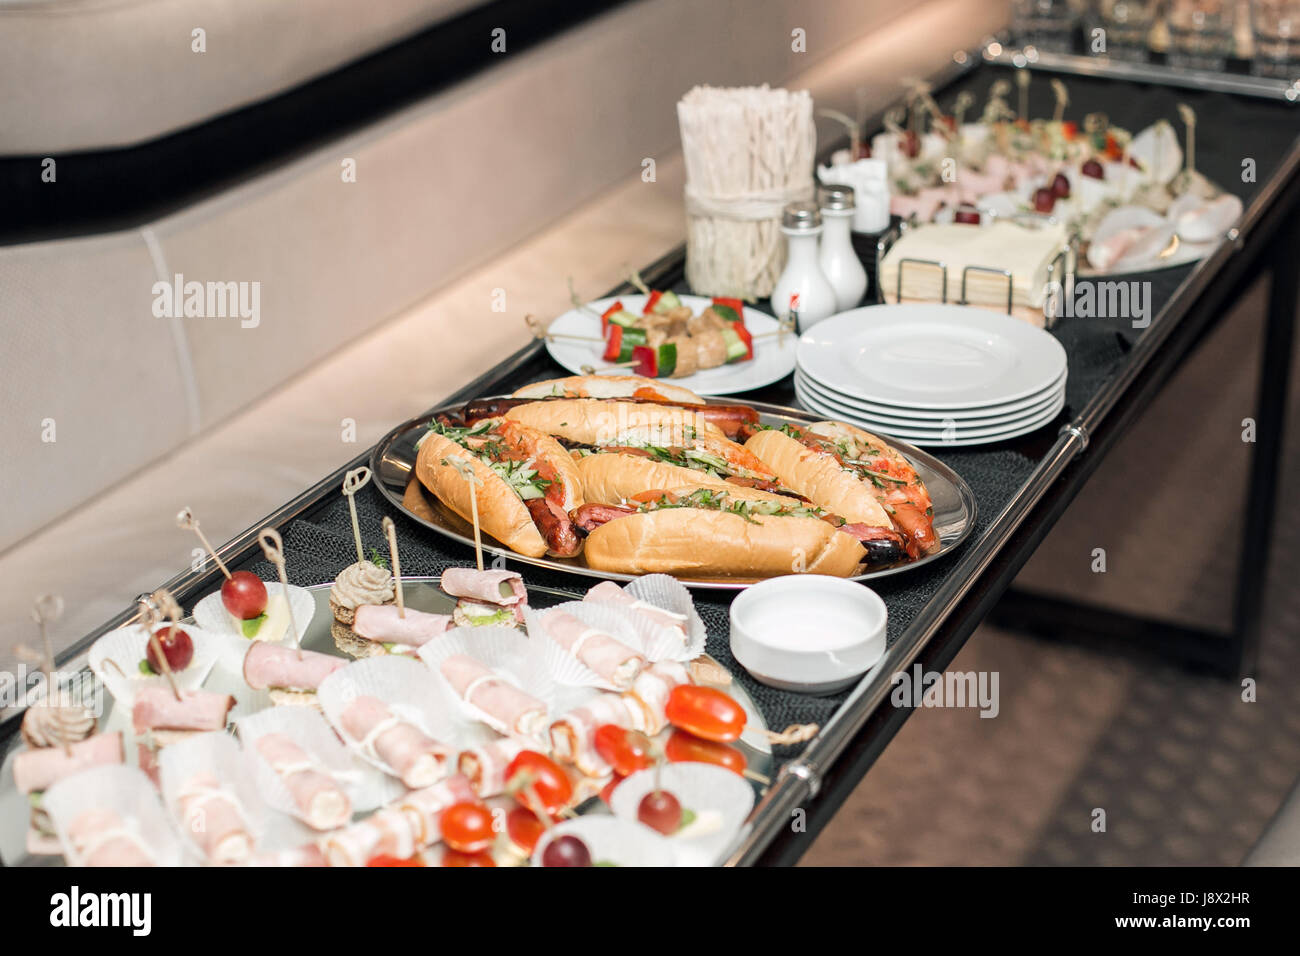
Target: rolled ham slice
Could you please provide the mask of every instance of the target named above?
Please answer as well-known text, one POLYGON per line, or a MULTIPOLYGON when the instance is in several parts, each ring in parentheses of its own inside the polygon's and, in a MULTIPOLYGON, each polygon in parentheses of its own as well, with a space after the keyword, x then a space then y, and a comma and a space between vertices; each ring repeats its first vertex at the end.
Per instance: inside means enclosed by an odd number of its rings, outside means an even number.
POLYGON ((606 633, 590 627, 573 615, 560 611, 553 611, 543 616, 543 624, 548 635, 559 645, 618 690, 630 690, 636 676, 646 665, 646 660, 639 652, 606 633))
POLYGON ((433 614, 405 608, 405 617, 400 616, 399 608, 395 605, 363 605, 355 609, 353 631, 359 636, 378 643, 392 643, 418 648, 446 632, 451 625, 452 619, 450 615, 433 614))
POLYGON ((514 738, 505 737, 465 750, 458 755, 458 769, 468 780, 479 797, 486 798, 503 794, 506 788, 506 771, 509 764, 526 746, 524 742, 514 738))
POLYGON ((242 863, 252 855, 254 843, 242 806, 232 792, 222 786, 214 775, 205 772, 195 774, 182 786, 176 801, 176 807, 183 828, 211 863, 223 865, 242 863))
POLYGON ((420 728, 396 715, 379 699, 369 696, 359 696, 342 711, 340 719, 343 729, 361 749, 386 766, 410 788, 415 789, 430 786, 442 777, 449 752, 442 744, 425 734, 420 728))
POLYGON ((80 865, 95 867, 151 867, 157 864, 156 859, 136 833, 129 829, 119 814, 110 809, 91 809, 78 814, 67 828, 66 836, 80 865))
POLYGON ((633 707, 634 719, 633 728, 652 736, 659 733, 667 726, 666 707, 669 694, 678 685, 693 683, 686 666, 676 661, 665 660, 656 663, 638 675, 630 692, 624 697, 633 707))
POLYGON ((441 663, 440 670, 460 698, 483 713, 490 726, 505 734, 515 734, 530 738, 539 738, 546 726, 547 708, 543 702, 527 693, 468 655, 459 654, 450 656, 441 663))
POLYGON ((281 733, 267 733, 257 739, 255 749, 280 778, 292 797, 302 820, 314 829, 324 831, 347 824, 352 814, 351 802, 343 788, 304 750, 288 735, 281 733))
POLYGON ((633 730, 641 718, 640 707, 626 695, 604 693, 562 716, 550 726, 549 735, 553 752, 559 759, 573 763, 583 774, 593 777, 603 777, 613 769, 596 752, 594 741, 596 731, 601 725, 612 724, 633 730))
POLYGON ((384 807, 366 819, 338 831, 323 839, 322 847, 328 866, 363 866, 375 856, 386 855, 408 860, 417 852, 416 835, 411 818, 396 808, 384 807))
POLYGON ((631 609, 660 625, 680 632, 685 640, 687 619, 685 615, 674 613, 637 599, 613 582, 604 581, 590 589, 582 600, 600 604, 610 604, 631 609))
POLYGON ((526 604, 526 591, 521 575, 516 572, 501 570, 482 570, 456 567, 446 569, 441 576, 440 587, 446 594, 503 606, 526 604))
POLYGON ((135 733, 139 734, 152 730, 214 731, 225 729, 227 716, 236 701, 233 697, 199 689, 182 691, 179 701, 168 687, 146 687, 137 693, 132 710, 132 720, 135 733))
POLYGON ((94 735, 71 746, 71 756, 64 747, 52 747, 25 751, 16 755, 12 765, 15 788, 22 794, 43 792, 64 778, 93 767, 125 762, 122 732, 113 732, 94 735))
POLYGON ((253 867, 326 867, 325 855, 315 843, 303 846, 280 850, 263 852, 250 857, 244 865, 253 867))
POLYGON ((466 777, 460 774, 454 774, 429 787, 410 791, 396 803, 396 808, 406 816, 411 825, 417 849, 421 849, 439 841, 441 837, 440 821, 442 813, 453 804, 476 799, 475 791, 466 777))
POLYGON ((253 642, 244 659, 243 672, 246 683, 256 691, 270 688, 315 691, 326 676, 347 664, 345 659, 316 652, 296 649, 266 642, 253 642))

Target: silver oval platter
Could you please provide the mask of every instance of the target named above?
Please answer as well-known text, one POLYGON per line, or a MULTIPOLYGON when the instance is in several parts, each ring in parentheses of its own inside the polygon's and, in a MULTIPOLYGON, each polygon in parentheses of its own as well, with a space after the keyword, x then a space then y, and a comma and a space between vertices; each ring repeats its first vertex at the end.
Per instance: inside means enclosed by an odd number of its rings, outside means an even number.
MULTIPOLYGON (((372 454, 371 465, 379 491, 395 508, 433 532, 473 549, 473 526, 429 495, 414 476, 417 444, 434 415, 459 409, 461 404, 448 404, 398 426, 381 439, 372 454)), ((924 482, 932 499, 934 528, 940 540, 940 550, 919 560, 858 575, 852 580, 867 581, 902 573, 937 561, 958 547, 972 531, 976 518, 976 502, 973 492, 962 478, 935 457, 907 443, 892 438, 888 441, 908 458, 924 482)), ((587 567, 582 558, 530 557, 513 552, 484 536, 483 551, 516 562, 582 576, 619 581, 635 580, 635 575, 606 572, 587 567)), ((810 424, 823 418, 787 407, 758 402, 745 403, 758 411, 763 424, 779 427, 784 424, 810 424)), ((678 578, 689 588, 737 590, 756 582, 751 578, 678 578)))

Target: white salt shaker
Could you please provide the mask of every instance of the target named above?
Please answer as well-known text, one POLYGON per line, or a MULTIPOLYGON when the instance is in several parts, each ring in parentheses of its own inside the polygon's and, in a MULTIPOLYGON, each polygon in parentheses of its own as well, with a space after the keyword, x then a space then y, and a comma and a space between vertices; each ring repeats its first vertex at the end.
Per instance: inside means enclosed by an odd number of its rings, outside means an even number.
POLYGON ((822 270, 835 292, 837 311, 844 311, 860 306, 867 287, 867 275, 853 247, 850 232, 855 213, 855 195, 853 187, 842 185, 826 185, 818 190, 819 205, 824 224, 824 231, 820 244, 819 260, 822 270))
POLYGON ((786 265, 771 294, 772 307, 778 318, 783 319, 794 316, 798 333, 802 333, 814 324, 837 313, 837 302, 835 290, 823 272, 819 262, 818 239, 824 230, 818 206, 815 202, 797 202, 786 205, 782 220, 782 231, 788 240, 786 265))

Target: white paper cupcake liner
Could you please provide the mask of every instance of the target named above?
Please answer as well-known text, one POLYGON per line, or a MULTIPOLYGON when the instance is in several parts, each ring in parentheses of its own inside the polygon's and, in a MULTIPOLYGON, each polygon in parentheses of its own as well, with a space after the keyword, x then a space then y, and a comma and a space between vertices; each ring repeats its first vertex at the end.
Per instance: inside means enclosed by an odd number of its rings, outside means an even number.
POLYGON ((673 577, 665 574, 653 574, 640 577, 628 584, 624 590, 630 595, 637 599, 672 613, 686 616, 687 639, 684 646, 676 636, 672 635, 667 647, 673 649, 674 653, 661 653, 656 649, 653 661, 669 659, 685 662, 697 658, 704 652, 707 630, 695 607, 688 589, 673 577))
MULTIPOLYGON (((696 815, 696 820, 679 834, 668 837, 677 845, 677 857, 680 865, 697 866, 720 865, 723 856, 735 841, 756 800, 753 787, 742 777, 727 769, 703 763, 679 763, 662 766, 660 786, 678 799, 683 807, 696 815)), ((655 770, 651 768, 633 774, 624 779, 613 792, 610 803, 613 813, 620 818, 636 821, 638 807, 643 797, 655 788, 655 770)))
POLYGON ((547 617, 554 613, 568 613, 593 629, 604 632, 637 652, 649 662, 655 659, 649 654, 663 643, 663 629, 644 617, 615 606, 574 601, 543 610, 529 609, 525 614, 530 641, 536 643, 544 665, 557 684, 568 686, 588 686, 616 692, 628 689, 618 687, 602 677, 552 638, 547 627, 547 617))
POLYGON ((195 860, 187 857, 186 848, 164 808, 157 791, 147 776, 137 768, 124 765, 110 765, 91 769, 64 779, 44 793, 42 804, 50 817, 69 864, 76 866, 86 865, 75 851, 67 835, 68 828, 84 812, 90 810, 111 810, 121 818, 124 828, 138 839, 159 866, 178 866, 195 860))
POLYGON ((191 832, 179 803, 190 781, 198 774, 209 774, 219 782, 220 788, 234 799, 252 841, 254 852, 268 842, 286 842, 267 840, 269 830, 283 821, 284 817, 273 816, 255 784, 253 768, 247 756, 233 737, 226 732, 210 732, 196 735, 163 748, 159 755, 160 784, 164 802, 178 829, 193 845, 196 852, 203 852, 191 832))
POLYGON ((668 867, 676 865, 675 847, 667 838, 638 822, 602 814, 592 814, 564 822, 554 827, 540 838, 532 858, 533 866, 540 866, 546 848, 552 840, 564 835, 575 835, 586 844, 594 864, 611 864, 622 867, 668 867))
MULTIPOLYGON (((233 619, 225 609, 219 589, 202 598, 193 608, 193 617, 197 625, 215 634, 221 634, 249 641, 236 626, 233 619)), ((301 587, 290 585, 288 591, 288 599, 293 621, 300 639, 306 632, 316 608, 316 601, 311 592, 301 587)), ((269 597, 284 593, 284 586, 278 582, 264 582, 269 597)), ((293 636, 287 629, 284 638, 277 643, 292 645, 293 636)))
MULTIPOLYGON (((557 715, 557 708, 566 702, 568 696, 560 693, 542 658, 539 647, 523 633, 512 628, 485 626, 452 629, 440 638, 423 646, 419 654, 438 684, 442 700, 449 701, 462 720, 470 720, 508 736, 519 736, 512 728, 504 727, 494 717, 463 701, 455 692, 441 672, 440 665, 447 658, 459 654, 470 656, 543 703, 547 707, 548 723, 557 715)), ((540 749, 549 750, 549 742, 543 739, 524 738, 540 749)))
POLYGON ((289 737, 340 785, 350 800, 354 814, 373 809, 398 796, 405 789, 397 781, 360 759, 342 743, 318 709, 301 707, 277 707, 241 718, 237 724, 239 737, 254 769, 255 782, 264 799, 276 811, 301 819, 301 811, 282 778, 257 751, 256 741, 267 733, 282 733, 289 737))
MULTIPOLYGON (((88 653, 88 665, 121 707, 130 707, 139 691, 150 686, 171 687, 164 675, 145 675, 140 670, 140 662, 146 659, 150 633, 141 625, 133 625, 108 632, 93 644, 88 653)), ((172 672, 177 685, 181 690, 191 690, 201 686, 223 652, 225 639, 195 625, 178 625, 192 640, 194 653, 190 664, 182 670, 172 672)))
POLYGON ((402 656, 383 656, 356 661, 329 675, 318 688, 318 698, 326 718, 348 747, 364 761, 391 776, 398 777, 396 771, 365 749, 343 729, 342 713, 351 702, 360 696, 371 696, 383 701, 396 715, 420 728, 423 732, 446 747, 451 755, 469 730, 458 722, 446 690, 418 660, 402 656))

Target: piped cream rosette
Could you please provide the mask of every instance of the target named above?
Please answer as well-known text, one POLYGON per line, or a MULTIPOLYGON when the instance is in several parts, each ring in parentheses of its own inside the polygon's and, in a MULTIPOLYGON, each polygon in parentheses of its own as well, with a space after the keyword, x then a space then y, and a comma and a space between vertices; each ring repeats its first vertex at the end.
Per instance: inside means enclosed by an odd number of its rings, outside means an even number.
MULTIPOLYGON (((755 802, 754 788, 744 778, 728 769, 704 763, 672 763, 661 767, 660 787, 673 795, 694 818, 669 838, 675 844, 679 866, 719 866, 738 835, 755 802)), ((619 783, 611 796, 610 806, 616 817, 635 821, 641 799, 655 788, 655 770, 651 768, 632 774, 619 783)))
POLYGON ((49 815, 68 863, 75 866, 178 866, 193 860, 169 819, 157 791, 147 776, 135 766, 110 765, 90 769, 62 780, 43 794, 42 805, 49 815))
POLYGON ((197 734, 162 749, 159 755, 160 788, 167 808, 181 833, 206 862, 225 865, 245 862, 263 842, 272 823, 267 805, 256 788, 250 763, 232 735, 218 731, 197 734))
MULTIPOLYGON (((139 667, 146 658, 150 637, 147 628, 137 624, 113 630, 98 639, 88 652, 87 661, 91 670, 109 691, 120 706, 129 709, 139 691, 152 686, 171 687, 164 674, 144 674, 139 667)), ((182 691, 196 689, 202 685, 223 651, 224 640, 222 636, 193 625, 176 625, 190 636, 193 646, 193 658, 187 667, 172 672, 178 688, 182 691)))
POLYGON ((238 734, 253 769, 258 790, 272 809, 292 816, 317 829, 316 823, 295 798, 287 783, 293 774, 312 771, 330 777, 345 795, 353 813, 370 810, 400 795, 405 789, 395 780, 372 765, 362 761, 340 741, 319 710, 292 707, 268 709, 240 719, 237 724, 238 734), (301 751, 300 766, 288 765, 269 747, 259 747, 259 740, 269 735, 284 736, 301 751))
POLYGON ((532 856, 533 866, 540 866, 547 846, 559 836, 571 835, 580 839, 588 848, 593 864, 626 867, 667 867, 676 865, 676 854, 672 842, 654 830, 636 821, 605 815, 589 814, 553 826, 539 841, 532 856))
POLYGON ((424 666, 407 657, 383 656, 356 661, 328 676, 318 688, 318 698, 326 718, 348 747, 365 761, 411 787, 430 785, 454 770, 450 765, 459 729, 443 689, 424 666), (441 772, 435 775, 427 765, 415 772, 424 779, 414 779, 412 766, 401 768, 393 766, 379 752, 379 741, 383 734, 403 723, 410 725, 439 745, 441 752, 441 772), (374 722, 364 736, 357 736, 347 729, 356 723, 348 710, 362 698, 369 698, 382 704, 391 713, 374 722))
MULTIPOLYGON (((555 683, 542 659, 539 646, 518 630, 496 626, 484 626, 454 629, 420 648, 419 655, 436 679, 443 699, 453 702, 453 709, 462 717, 476 722, 504 735, 524 739, 533 745, 547 750, 547 728, 557 709, 567 704, 567 697, 555 683), (505 709, 493 707, 493 697, 505 697, 505 709), (458 690, 457 685, 462 673, 468 681, 458 690), (502 681, 514 689, 503 688, 502 681)), ((471 741, 458 742, 467 747, 471 741)))

